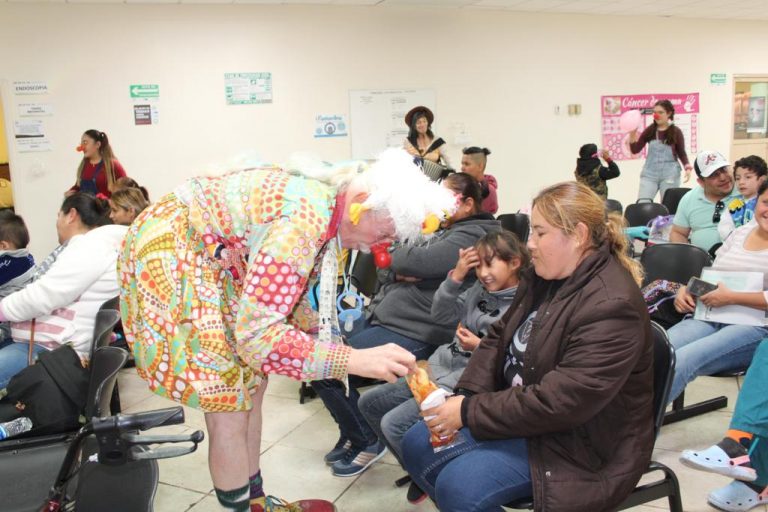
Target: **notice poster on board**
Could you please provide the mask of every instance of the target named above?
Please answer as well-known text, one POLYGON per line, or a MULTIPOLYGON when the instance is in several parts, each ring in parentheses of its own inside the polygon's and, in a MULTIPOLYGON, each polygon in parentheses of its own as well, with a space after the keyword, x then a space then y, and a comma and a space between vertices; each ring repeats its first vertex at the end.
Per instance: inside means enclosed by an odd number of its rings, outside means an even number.
POLYGON ((415 106, 425 106, 435 112, 436 118, 439 114, 435 110, 435 92, 431 89, 401 89, 397 90, 350 90, 350 133, 353 159, 373 159, 384 150, 391 147, 403 147, 408 130, 404 120, 405 114, 415 106))
POLYGON ((225 73, 225 93, 227 105, 240 105, 272 103, 272 79, 271 72, 259 72, 255 73, 225 73))
POLYGON ((601 97, 602 130, 602 147, 608 150, 614 160, 627 160, 645 158, 647 147, 640 153, 633 155, 629 147, 629 134, 621 131, 619 121, 621 114, 631 110, 639 110, 643 115, 642 127, 648 127, 653 121, 653 106, 658 100, 667 99, 672 103, 675 109, 674 122, 684 135, 686 151, 691 161, 694 157, 698 150, 698 135, 699 93, 687 93, 683 94, 651 94, 629 95, 610 95, 601 97))

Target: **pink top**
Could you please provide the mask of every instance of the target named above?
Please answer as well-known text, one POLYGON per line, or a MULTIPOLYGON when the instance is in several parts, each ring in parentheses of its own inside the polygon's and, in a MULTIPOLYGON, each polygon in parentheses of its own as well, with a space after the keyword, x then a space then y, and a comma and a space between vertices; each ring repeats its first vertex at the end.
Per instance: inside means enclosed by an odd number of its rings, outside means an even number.
POLYGON ((484 180, 488 187, 489 194, 482 202, 481 207, 482 211, 495 215, 498 210, 497 187, 498 189, 497 181, 495 177, 486 173, 484 176, 484 180))

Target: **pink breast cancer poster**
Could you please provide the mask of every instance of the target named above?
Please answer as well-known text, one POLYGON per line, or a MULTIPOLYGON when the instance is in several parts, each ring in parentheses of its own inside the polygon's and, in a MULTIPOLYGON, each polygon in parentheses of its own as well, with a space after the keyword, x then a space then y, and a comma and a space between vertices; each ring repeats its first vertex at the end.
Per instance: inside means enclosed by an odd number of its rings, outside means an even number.
POLYGON ((698 150, 698 133, 699 93, 686 93, 684 94, 650 94, 628 95, 601 96, 602 127, 602 147, 608 150, 614 160, 630 160, 646 157, 647 145, 640 154, 632 155, 629 146, 629 134, 621 131, 619 121, 621 114, 630 110, 639 110, 643 115, 643 126, 649 126, 652 122, 653 105, 658 101, 664 99, 669 99, 675 108, 674 123, 684 134, 686 151, 691 162, 698 150))

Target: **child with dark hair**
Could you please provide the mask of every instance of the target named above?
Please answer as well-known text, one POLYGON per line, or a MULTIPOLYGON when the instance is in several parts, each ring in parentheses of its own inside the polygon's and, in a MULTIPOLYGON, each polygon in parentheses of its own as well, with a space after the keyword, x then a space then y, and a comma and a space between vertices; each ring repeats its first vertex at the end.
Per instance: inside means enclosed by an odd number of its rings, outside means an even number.
MULTIPOLYGON (((32 279, 35 270, 34 259, 27 249, 29 241, 29 234, 23 219, 11 210, 1 210, 0 215, 0 300, 14 292, 20 290, 32 279)), ((0 327, 0 342, 10 338, 10 327, 8 322, 1 322, 0 327)))
POLYGON ((619 168, 610 156, 609 152, 605 149, 599 152, 596 144, 589 143, 582 146, 579 151, 579 155, 574 173, 575 180, 587 186, 603 199, 607 199, 608 193, 607 180, 613 179, 619 177, 620 173, 619 168), (606 162, 607 167, 603 166, 600 157, 606 162))
POLYGON ((469 174, 479 182, 481 187, 481 210, 494 215, 498 210, 498 204, 497 191, 498 185, 495 177, 485 173, 487 162, 487 156, 492 153, 488 148, 472 146, 462 149, 461 172, 469 174))
MULTIPOLYGON (((433 378, 440 387, 451 392, 461 376, 474 350, 478 346, 492 324, 501 318, 514 300, 520 273, 530 262, 530 254, 514 233, 505 230, 498 232, 492 232, 479 239, 474 246, 460 250, 460 256, 457 264, 440 286, 434 297, 431 314, 436 322, 458 324, 453 341, 439 347, 428 359, 433 378), (462 292, 462 284, 473 269, 478 279, 468 290, 462 292)), ((398 460, 402 461, 401 439, 409 429, 421 419, 419 407, 404 378, 394 383, 380 385, 366 392, 360 397, 358 405, 365 419, 381 440, 386 443, 398 460)), ((416 504, 427 496, 413 484, 408 493, 408 500, 416 504)))
POLYGON ((750 222, 754 217, 754 212, 757 199, 757 192, 761 183, 765 181, 768 174, 768 166, 763 158, 756 155, 750 155, 736 161, 734 165, 734 178, 739 194, 726 205, 718 225, 718 233, 723 241, 737 228, 750 222))

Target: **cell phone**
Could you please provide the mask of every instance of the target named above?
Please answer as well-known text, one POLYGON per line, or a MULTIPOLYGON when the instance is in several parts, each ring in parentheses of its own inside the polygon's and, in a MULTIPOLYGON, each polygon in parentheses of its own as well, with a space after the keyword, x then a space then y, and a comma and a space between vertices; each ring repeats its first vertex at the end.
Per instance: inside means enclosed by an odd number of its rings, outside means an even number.
POLYGON ((708 282, 696 277, 691 277, 687 285, 687 292, 696 297, 699 297, 710 292, 715 290, 718 286, 714 284, 708 282))

